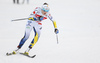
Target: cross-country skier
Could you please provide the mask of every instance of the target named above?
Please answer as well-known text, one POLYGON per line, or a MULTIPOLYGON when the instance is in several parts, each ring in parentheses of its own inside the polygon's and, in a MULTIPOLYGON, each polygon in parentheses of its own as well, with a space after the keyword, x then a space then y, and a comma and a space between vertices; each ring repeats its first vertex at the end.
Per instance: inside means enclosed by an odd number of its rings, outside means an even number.
POLYGON ((49 12, 50 8, 49 8, 47 3, 45 3, 41 6, 43 7, 37 7, 30 15, 26 25, 25 34, 23 38, 21 40, 18 46, 17 45, 17 49, 12 52, 15 54, 17 53, 20 48, 21 50, 21 48, 25 42, 29 37, 31 30, 33 29, 35 33, 35 35, 27 50, 23 53, 26 55, 30 54, 28 53, 31 48, 32 50, 32 48, 36 43, 39 39, 42 27, 42 20, 48 19, 47 18, 47 17, 53 22, 54 28, 55 30, 53 31, 57 34, 59 32, 57 28, 56 22, 53 18, 49 12))

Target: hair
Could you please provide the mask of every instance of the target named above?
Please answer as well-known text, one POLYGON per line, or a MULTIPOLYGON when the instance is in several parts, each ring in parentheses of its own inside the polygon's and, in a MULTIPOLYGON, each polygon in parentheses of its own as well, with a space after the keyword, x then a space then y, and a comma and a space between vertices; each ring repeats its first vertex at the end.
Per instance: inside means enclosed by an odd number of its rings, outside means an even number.
POLYGON ((44 3, 43 5, 48 5, 48 3, 44 3))

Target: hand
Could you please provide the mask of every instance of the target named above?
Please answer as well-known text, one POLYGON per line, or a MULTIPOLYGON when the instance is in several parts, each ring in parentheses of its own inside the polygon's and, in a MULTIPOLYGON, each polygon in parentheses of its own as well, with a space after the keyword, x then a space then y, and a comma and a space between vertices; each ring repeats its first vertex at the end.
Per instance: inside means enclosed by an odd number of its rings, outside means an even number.
POLYGON ((39 20, 42 21, 44 17, 42 16, 38 17, 39 20))
POLYGON ((57 34, 59 33, 59 30, 56 28, 54 32, 57 34))

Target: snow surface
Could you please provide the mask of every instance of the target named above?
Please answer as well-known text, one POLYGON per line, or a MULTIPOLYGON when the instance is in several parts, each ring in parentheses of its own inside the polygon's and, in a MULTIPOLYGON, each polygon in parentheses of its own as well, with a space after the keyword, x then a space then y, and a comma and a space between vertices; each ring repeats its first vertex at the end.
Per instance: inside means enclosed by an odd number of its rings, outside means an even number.
MULTIPOLYGON (((18 4, 13 4, 13 1, 11 0, 0 0, 0 63, 100 63, 100 0, 30 0, 30 4, 27 4, 27 3, 16 5, 18 4), (44 2, 47 2, 49 5, 51 10, 50 11, 52 15, 55 19, 57 23, 60 34, 59 32, 58 36, 59 40, 59 44, 57 44, 56 36, 54 33, 54 29, 52 23, 49 19, 43 21, 43 26, 41 36, 39 40, 30 52, 30 55, 36 54, 37 55, 34 59, 19 55, 19 54, 11 56, 5 56, 6 52, 11 52, 16 49, 17 45, 18 45, 20 40, 24 35, 26 22, 27 20, 16 22, 11 22, 12 19, 24 18, 28 17, 31 12, 38 6, 40 7, 44 2)), ((26 50, 34 36, 34 32, 32 30, 30 37, 26 42, 20 51, 23 52, 26 50)), ((22 0, 19 1, 22 2, 22 0)))

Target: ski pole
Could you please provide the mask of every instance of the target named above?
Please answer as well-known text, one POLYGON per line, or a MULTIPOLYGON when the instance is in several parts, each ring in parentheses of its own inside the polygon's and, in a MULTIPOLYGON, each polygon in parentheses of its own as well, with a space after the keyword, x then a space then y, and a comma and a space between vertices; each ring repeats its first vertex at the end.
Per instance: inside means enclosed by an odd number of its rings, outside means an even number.
POLYGON ((58 35, 56 33, 57 44, 59 43, 58 40, 58 35))
POLYGON ((23 18, 21 19, 15 19, 10 21, 16 21, 25 20, 29 18, 23 18))

